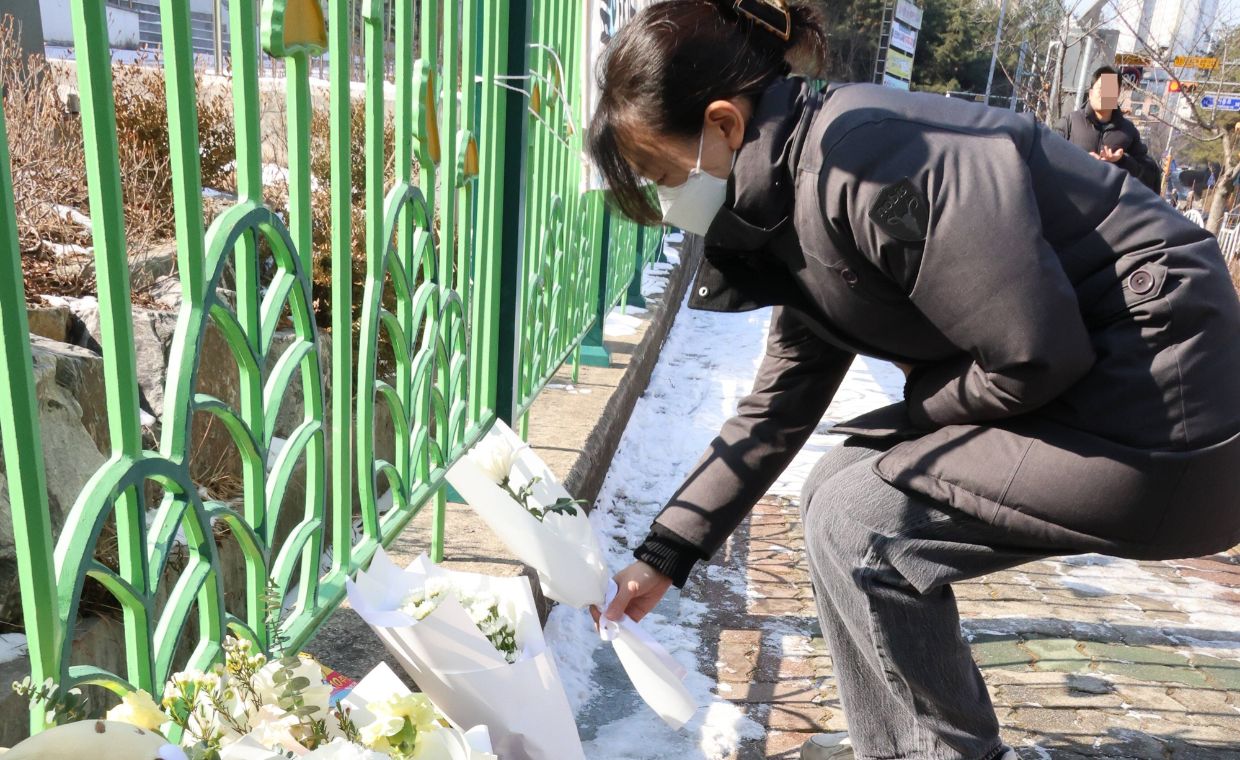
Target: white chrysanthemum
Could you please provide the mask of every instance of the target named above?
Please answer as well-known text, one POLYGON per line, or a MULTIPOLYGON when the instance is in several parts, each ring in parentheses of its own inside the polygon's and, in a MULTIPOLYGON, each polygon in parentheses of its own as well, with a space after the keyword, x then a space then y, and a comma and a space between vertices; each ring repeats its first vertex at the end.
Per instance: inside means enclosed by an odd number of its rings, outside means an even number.
POLYGON ((482 591, 467 591, 453 586, 446 578, 430 578, 423 588, 412 591, 401 604, 401 611, 419 621, 430 615, 449 592, 453 593, 470 618, 483 634, 510 663, 515 662, 517 657, 515 609, 508 606, 503 611, 498 599, 492 594, 482 591))
POLYGON ((520 452, 523 447, 515 448, 502 436, 492 435, 485 438, 476 445, 470 455, 473 460, 483 471, 489 479, 498 484, 502 484, 509 478, 518 458, 520 452))

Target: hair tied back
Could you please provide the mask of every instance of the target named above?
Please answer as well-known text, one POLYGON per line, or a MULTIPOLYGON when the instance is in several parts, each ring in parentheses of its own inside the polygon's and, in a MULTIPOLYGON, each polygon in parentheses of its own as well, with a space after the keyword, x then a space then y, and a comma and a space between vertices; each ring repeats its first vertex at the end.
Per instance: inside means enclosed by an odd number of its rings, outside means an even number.
POLYGON ((754 24, 777 36, 785 42, 790 41, 792 34, 792 14, 785 0, 734 0, 734 11, 748 19, 754 24))

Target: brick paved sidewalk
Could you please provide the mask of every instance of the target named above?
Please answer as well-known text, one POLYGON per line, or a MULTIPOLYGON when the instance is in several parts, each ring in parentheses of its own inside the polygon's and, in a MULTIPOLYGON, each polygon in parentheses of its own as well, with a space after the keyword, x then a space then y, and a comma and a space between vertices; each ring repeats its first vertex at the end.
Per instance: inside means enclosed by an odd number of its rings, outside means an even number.
MULTIPOLYGON (((1034 563, 956 586, 966 634, 982 667, 1008 741, 1027 760, 1062 760, 1093 757, 1179 760, 1240 758, 1240 564, 1230 557, 1143 563, 1090 556, 1034 563)), ((702 625, 702 641, 715 643, 703 652, 702 670, 719 681, 719 696, 742 705, 749 716, 767 728, 764 739, 743 743, 736 758, 798 757, 798 746, 813 732, 846 730, 827 650, 818 632, 796 503, 773 496, 763 501, 705 572, 712 582, 696 584, 696 592, 706 596, 711 618, 702 625)))

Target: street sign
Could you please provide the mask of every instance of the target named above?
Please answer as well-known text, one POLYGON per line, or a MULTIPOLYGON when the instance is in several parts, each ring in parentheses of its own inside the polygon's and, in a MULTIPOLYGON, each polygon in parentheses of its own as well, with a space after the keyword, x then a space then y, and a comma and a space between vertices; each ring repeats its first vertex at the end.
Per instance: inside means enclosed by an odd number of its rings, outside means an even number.
POLYGON ((1175 56, 1174 63, 1174 67, 1191 68, 1195 68, 1201 70, 1215 70, 1218 66, 1218 57, 1184 56, 1175 56))
POLYGON ((1199 106, 1203 109, 1230 111, 1240 111, 1240 94, 1221 94, 1213 93, 1202 96, 1199 102, 1199 106))
POLYGON ((1146 56, 1129 53, 1117 53, 1115 56, 1115 65, 1120 66, 1146 66, 1150 65, 1150 59, 1146 56))
POLYGON ((898 0, 895 11, 895 18, 914 29, 920 29, 922 22, 923 12, 920 7, 910 0, 898 0))
POLYGON ((897 20, 892 23, 890 42, 891 46, 913 55, 916 51, 917 31, 905 25, 897 20))
POLYGON ((892 49, 888 51, 886 62, 885 73, 906 80, 911 80, 913 64, 913 59, 909 56, 897 50, 892 49))
POLYGON ((911 88, 909 82, 899 79, 888 74, 884 74, 884 79, 883 84, 886 86, 907 91, 911 88))

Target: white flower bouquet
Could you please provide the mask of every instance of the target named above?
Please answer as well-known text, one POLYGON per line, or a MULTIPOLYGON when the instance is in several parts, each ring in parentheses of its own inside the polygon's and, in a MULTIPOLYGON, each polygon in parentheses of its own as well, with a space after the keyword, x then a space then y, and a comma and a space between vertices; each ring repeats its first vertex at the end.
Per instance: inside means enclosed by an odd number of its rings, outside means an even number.
MULTIPOLYGON (((446 721, 426 695, 412 693, 384 664, 376 668, 335 705, 320 664, 303 655, 272 659, 253 651, 249 641, 230 639, 225 646, 225 662, 209 671, 188 671, 175 674, 166 685, 160 703, 145 691, 131 691, 107 715, 107 722, 85 721, 59 726, 18 745, 5 757, 53 760, 63 748, 66 758, 88 755, 93 742, 102 750, 101 758, 142 736, 159 754, 137 752, 130 757, 157 757, 163 760, 283 760, 287 758, 330 760, 495 760, 485 726, 464 733, 446 721), (166 741, 164 737, 180 737, 177 745, 166 741), (91 731, 80 729, 90 723, 91 731)), ((77 703, 76 691, 62 693, 50 684, 33 695, 49 711, 65 715, 64 705, 77 703)))
POLYGON ((487 725, 497 753, 506 760, 585 760, 576 727, 559 675, 546 646, 528 580, 523 577, 500 578, 448 570, 431 563, 424 554, 406 569, 399 568, 379 549, 368 568, 347 584, 350 605, 371 627, 425 693, 457 725, 487 725))
MULTIPOLYGON (((498 420, 485 437, 448 472, 448 480, 517 558, 537 570, 543 591, 549 598, 578 609, 594 606, 604 610, 616 591, 595 532, 584 509, 561 486, 546 466, 504 422, 498 420)), ((668 652, 633 621, 626 618, 618 624, 605 620, 599 632, 603 639, 611 642, 628 676, 643 699, 667 724, 679 729, 693 716, 698 706, 683 682, 686 671, 668 652)))

